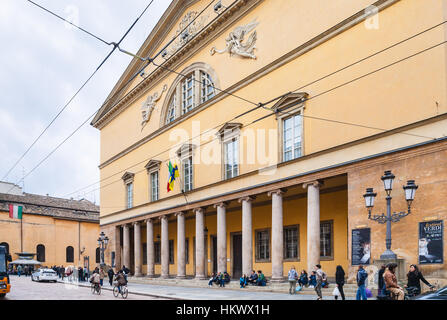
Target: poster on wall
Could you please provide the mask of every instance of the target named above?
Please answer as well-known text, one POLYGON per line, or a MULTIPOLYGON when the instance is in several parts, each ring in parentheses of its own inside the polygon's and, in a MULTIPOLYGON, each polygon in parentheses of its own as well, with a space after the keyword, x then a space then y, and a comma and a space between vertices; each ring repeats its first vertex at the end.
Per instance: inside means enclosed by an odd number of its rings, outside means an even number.
POLYGON ((443 220, 437 221, 419 222, 419 264, 443 264, 443 220))
POLYGON ((365 228, 361 229, 352 229, 352 265, 369 265, 371 260, 371 233, 370 228, 365 228))

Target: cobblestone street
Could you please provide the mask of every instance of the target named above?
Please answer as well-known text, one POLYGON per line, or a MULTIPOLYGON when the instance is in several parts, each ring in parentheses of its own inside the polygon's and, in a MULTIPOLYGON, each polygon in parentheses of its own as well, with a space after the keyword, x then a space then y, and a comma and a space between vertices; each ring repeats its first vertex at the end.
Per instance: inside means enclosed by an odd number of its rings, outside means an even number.
MULTIPOLYGON (((26 277, 10 276, 11 286, 12 286, 11 291, 4 299, 9 300, 125 300, 120 297, 115 298, 110 290, 102 290, 100 295, 96 295, 92 294, 90 288, 61 283, 33 282, 30 277, 26 277)), ((166 299, 148 296, 129 294, 127 300, 164 300, 166 299)))

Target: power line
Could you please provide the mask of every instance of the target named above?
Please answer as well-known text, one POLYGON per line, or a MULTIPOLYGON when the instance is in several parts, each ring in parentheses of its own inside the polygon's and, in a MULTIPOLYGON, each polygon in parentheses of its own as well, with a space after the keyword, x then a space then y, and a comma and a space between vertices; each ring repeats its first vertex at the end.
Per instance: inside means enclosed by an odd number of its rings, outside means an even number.
MULTIPOLYGON (((308 99, 304 99, 298 103, 300 104, 323 95, 337 89, 359 80, 363 78, 402 62, 446 43, 447 41, 442 42, 411 55, 375 70, 349 81, 318 94, 308 99)), ((317 120, 326 121, 334 123, 359 127, 387 132, 394 129, 385 129, 353 123, 312 116, 301 115, 302 117, 317 120)), ((125 169, 100 180, 100 181, 93 184, 99 183, 125 171, 135 166, 145 162, 172 149, 173 148, 184 143, 183 142, 169 148, 169 149, 164 150, 156 155, 152 156, 125 169)), ((265 119, 277 113, 269 113, 269 114, 254 120, 246 125, 242 126, 243 129, 257 122, 265 119)), ((403 132, 397 132, 400 134, 412 136, 427 139, 434 140, 437 138, 403 132)), ((88 192, 90 193, 114 183, 121 181, 117 180, 88 192)), ((211 140, 200 144, 200 147, 212 142, 219 138, 215 138, 211 140)), ((203 134, 203 133, 198 136, 188 139, 188 141, 192 140, 203 134)), ((145 169, 135 172, 138 173, 144 171, 145 169)), ((291 114, 287 112, 281 112, 285 114, 291 114)), ((208 130, 208 131, 220 126, 220 125, 208 130)), ((274 111, 271 109, 267 108, 268 111, 274 111)), ((226 123, 234 120, 235 119, 224 122, 226 123)), ((162 162, 169 160, 168 158, 162 162)), ((86 189, 84 188, 79 190, 86 189)), ((257 109, 255 108, 251 110, 257 109)))
MULTIPOLYGON (((102 66, 109 58, 119 45, 133 28, 138 21, 147 10, 153 2, 155 0, 152 0, 145 8, 141 14, 137 18, 121 38, 117 44, 114 44, 114 47, 104 59, 90 76, 82 85, 70 99, 57 114, 40 134, 16 162, 10 170, 5 175, 2 180, 4 180, 9 174, 23 158, 37 142, 41 137, 55 121, 68 106, 93 77, 98 71, 102 66)), ((78 128, 68 137, 70 137, 77 131, 80 129, 78 128)), ((33 170, 26 175, 23 179, 30 174, 33 170)), ((90 116, 88 119, 92 118, 90 116)))
MULTIPOLYGON (((64 143, 72 136, 95 115, 102 108, 100 107, 90 116, 78 127, 65 139, 52 151, 36 166, 30 171, 27 174, 23 179, 34 171, 42 163, 52 154, 64 143)), ((154 60, 167 46, 166 45, 151 59, 147 59, 145 66, 144 66, 127 81, 125 85, 120 88, 117 92, 104 102, 103 106, 107 103, 118 94, 132 81, 154 60)), ((111 43, 115 46, 112 50, 99 66, 96 70, 97 71, 104 63, 110 56, 116 48, 119 48, 119 45, 124 39, 137 22, 150 6, 154 0, 152 0, 123 36, 118 43, 111 43)), ((169 44, 171 43, 199 17, 215 0, 212 0, 198 15, 183 28, 181 32, 174 36, 168 43, 169 44)), ((12 168, 8 172, 7 176, 12 170, 26 154, 48 128, 60 114, 68 105, 68 103, 58 114, 56 117, 50 124, 33 143, 12 168)), ((127 95, 131 93, 135 88, 134 88, 118 101, 115 105, 124 99, 127 95)), ((138 83, 136 87, 144 81, 144 79, 138 83)), ((88 82, 93 75, 86 81, 86 82, 83 86, 88 82)), ((176 53, 182 48, 180 48, 174 53, 176 53)), ((193 39, 198 33, 192 37, 193 39)), ((11 188, 8 192, 13 189, 11 188)), ((21 181, 20 179, 18 183, 21 181)))
MULTIPOLYGON (((320 78, 309 83, 293 91, 294 92, 320 81, 333 75, 379 54, 425 33, 446 23, 447 21, 443 21, 443 22, 422 31, 396 43, 370 55, 346 66, 320 78)), ((259 103, 256 107, 245 112, 228 121, 222 123, 215 127, 201 133, 198 137, 206 132, 215 129, 228 122, 230 122, 261 107, 265 108, 265 106, 275 101, 288 95, 293 92, 288 92, 263 104, 259 103)), ((355 126, 382 131, 386 131, 386 129, 372 127, 360 124, 357 124, 346 122, 318 117, 304 116, 303 114, 302 116, 307 118, 343 124, 355 126)), ((115 175, 123 172, 128 169, 147 161, 148 160, 142 160, 144 161, 135 164, 123 170, 109 176, 67 195, 70 195, 79 191, 87 188, 103 181, 115 175)), ((412 134, 408 133, 401 133, 408 135, 422 137, 430 139, 434 139, 431 137, 426 137, 412 134)), ((254 121, 253 123, 263 119, 265 117, 271 116, 270 114, 254 121)), ((175 73, 181 75, 186 76, 176 72, 166 67, 167 70, 175 73)), ((243 99, 247 101, 252 104, 257 105, 253 102, 243 99)), ((160 153, 151 157, 152 158, 161 154, 165 152, 160 153)), ((196 136, 188 140, 191 140, 197 138, 196 136)), ((315 98, 316 96, 309 98, 308 100, 315 98)), ((266 108, 267 110, 272 111, 272 109, 266 108)), ((166 150, 176 147, 174 146, 166 150)), ((240 98, 240 97, 233 95, 236 97, 240 98)), ((348 83, 342 84, 347 85, 348 83)), ((219 90, 221 89, 215 88, 219 90)))

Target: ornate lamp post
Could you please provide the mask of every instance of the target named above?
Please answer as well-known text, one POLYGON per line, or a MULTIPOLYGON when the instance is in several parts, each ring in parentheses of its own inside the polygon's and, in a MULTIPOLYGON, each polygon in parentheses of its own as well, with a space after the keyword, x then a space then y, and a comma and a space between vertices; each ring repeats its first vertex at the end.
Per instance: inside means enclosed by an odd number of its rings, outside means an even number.
POLYGON ((391 222, 397 222, 411 213, 411 205, 415 195, 415 192, 418 187, 413 180, 408 180, 407 185, 403 187, 408 208, 408 211, 404 211, 391 214, 391 194, 393 182, 395 176, 389 171, 385 171, 384 176, 380 177, 383 182, 385 190, 387 194, 386 201, 387 199, 387 215, 384 214, 371 216, 371 212, 374 205, 374 200, 377 194, 373 192, 373 188, 367 188, 366 192, 363 196, 365 200, 365 204, 368 211, 368 219, 375 221, 381 224, 386 224, 386 251, 379 257, 382 259, 397 259, 397 255, 391 251, 391 222))
POLYGON ((97 239, 99 248, 100 248, 100 266, 104 266, 105 265, 104 260, 104 253, 107 247, 109 239, 107 236, 105 236, 104 232, 101 232, 99 238, 97 239))

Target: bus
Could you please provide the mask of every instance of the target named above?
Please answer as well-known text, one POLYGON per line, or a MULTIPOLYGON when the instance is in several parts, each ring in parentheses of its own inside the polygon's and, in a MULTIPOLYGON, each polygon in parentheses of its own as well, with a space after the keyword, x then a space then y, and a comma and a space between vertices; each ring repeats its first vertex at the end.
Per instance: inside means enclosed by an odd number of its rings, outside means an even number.
POLYGON ((10 284, 9 276, 7 272, 7 263, 11 261, 11 257, 7 251, 5 246, 0 246, 0 298, 2 298, 6 296, 6 294, 10 292, 11 285, 10 284))

